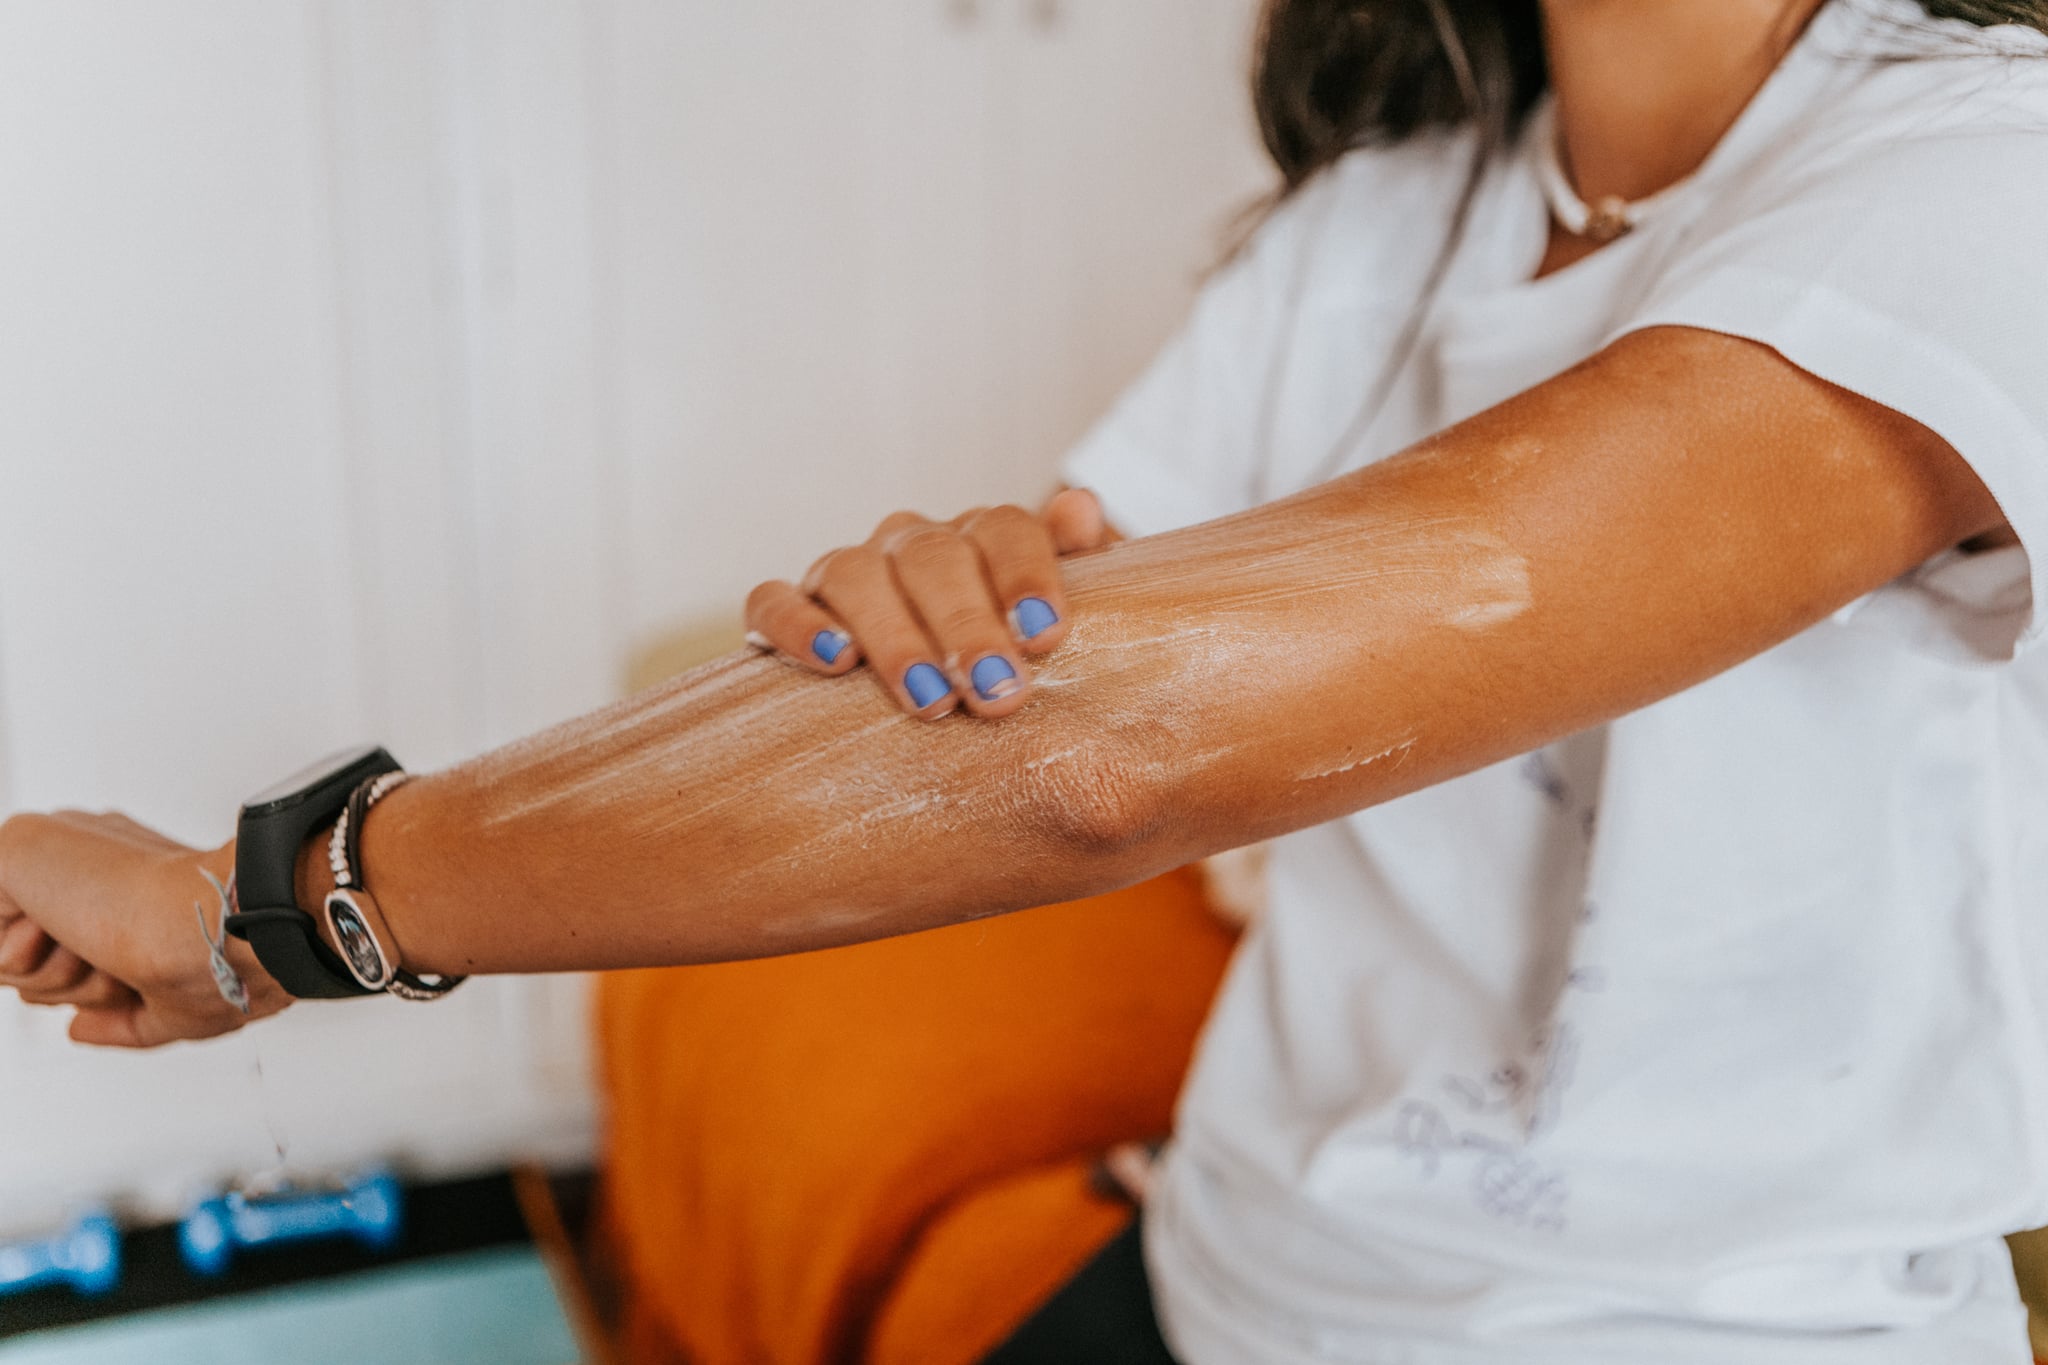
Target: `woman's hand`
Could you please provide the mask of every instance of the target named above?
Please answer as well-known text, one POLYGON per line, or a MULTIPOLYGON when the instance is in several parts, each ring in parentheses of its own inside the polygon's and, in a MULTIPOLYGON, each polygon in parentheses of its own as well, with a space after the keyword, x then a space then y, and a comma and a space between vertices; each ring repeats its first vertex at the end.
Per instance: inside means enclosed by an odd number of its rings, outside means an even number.
POLYGON ((760 584, 748 597, 745 620, 752 639, 821 674, 841 675, 866 660, 903 710, 931 719, 964 704, 984 718, 1006 715, 1020 707, 1031 689, 1024 655, 1045 653, 1058 646, 1069 628, 1058 558, 1100 548, 1113 538, 1095 496, 1085 490, 1069 489, 1056 494, 1040 515, 1012 505, 974 510, 943 524, 906 511, 887 517, 865 543, 832 551, 817 561, 798 585, 779 580, 760 584))
POLYGON ((259 966, 247 945, 229 937, 226 955, 247 989, 250 1008, 246 1015, 226 1001, 215 982, 207 934, 219 934, 220 908, 208 872, 225 883, 233 869, 232 847, 203 853, 175 842, 120 815, 64 812, 53 815, 19 815, 0 823, 0 987, 14 988, 27 1003, 76 1007, 70 1035, 80 1042, 136 1047, 213 1036, 284 1008, 291 1000, 259 966))

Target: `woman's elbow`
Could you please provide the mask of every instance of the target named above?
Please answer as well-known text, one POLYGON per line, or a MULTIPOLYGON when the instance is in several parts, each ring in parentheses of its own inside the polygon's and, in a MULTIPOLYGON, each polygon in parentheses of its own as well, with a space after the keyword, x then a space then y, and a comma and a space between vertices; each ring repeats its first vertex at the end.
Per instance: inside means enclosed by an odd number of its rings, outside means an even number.
POLYGON ((1025 785, 1035 824, 1062 851, 1084 862, 1116 865, 1154 861, 1145 855, 1161 851, 1172 836, 1169 765, 1154 757, 1131 752, 1128 745, 1112 740, 1087 743, 1069 754, 1027 762, 1025 785))

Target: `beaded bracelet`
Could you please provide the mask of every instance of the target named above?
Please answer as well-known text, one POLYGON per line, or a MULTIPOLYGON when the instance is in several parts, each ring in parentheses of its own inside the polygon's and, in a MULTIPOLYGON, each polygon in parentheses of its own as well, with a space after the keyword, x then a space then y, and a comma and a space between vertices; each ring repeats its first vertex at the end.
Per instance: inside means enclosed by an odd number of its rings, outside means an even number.
POLYGON ((335 885, 325 899, 323 908, 330 934, 350 972, 369 991, 387 993, 410 1001, 431 1001, 442 997, 467 978, 460 976, 419 976, 400 967, 394 944, 387 948, 389 931, 359 872, 361 829, 369 809, 410 777, 403 771, 391 771, 363 782, 353 791, 330 836, 328 854, 335 885))

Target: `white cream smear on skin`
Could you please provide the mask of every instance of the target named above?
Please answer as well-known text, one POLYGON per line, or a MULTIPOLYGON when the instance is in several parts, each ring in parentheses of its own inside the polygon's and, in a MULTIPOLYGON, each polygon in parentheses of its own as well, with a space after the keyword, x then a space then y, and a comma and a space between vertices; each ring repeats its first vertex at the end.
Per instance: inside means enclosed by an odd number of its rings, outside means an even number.
MULTIPOLYGON (((1526 562, 1500 537, 1465 524, 1419 518, 1345 526, 1268 509, 1249 526, 1238 520, 1134 542, 1074 564, 1074 625, 1061 649, 1034 662, 1033 685, 1049 693, 1013 717, 991 722, 960 716, 926 722, 896 711, 865 668, 839 680, 792 673, 768 655, 735 656, 484 760, 482 778, 530 767, 552 768, 551 780, 524 779, 530 795, 495 806, 487 822, 498 827, 558 812, 603 819, 615 836, 655 841, 749 803, 774 801, 809 832, 771 852, 748 854, 735 898, 760 874, 801 864, 829 877, 833 851, 928 844, 985 825, 991 815, 1089 794, 1090 752, 1114 748, 1125 780, 1146 791, 1184 788, 1270 738, 1261 732, 1217 733, 1217 698, 1270 678, 1330 666, 1333 652, 1369 655, 1374 618, 1479 631, 1518 617, 1532 605, 1526 562), (1116 608, 1088 608, 1085 589, 1098 564, 1123 573, 1123 596, 1116 608), (927 742, 887 750, 869 742, 892 726, 927 742), (1341 613, 1359 627, 1340 636, 1315 627, 1318 613, 1341 613)), ((1295 779, 1316 781, 1407 756, 1418 735, 1355 734, 1343 760, 1295 779)), ((853 925, 886 911, 831 903, 832 923, 853 925)))
POLYGON ((1412 737, 1379 751, 1335 767, 1301 775, 1297 781, 1313 781, 1342 775, 1368 766, 1391 757, 1405 756, 1418 741, 1412 737))

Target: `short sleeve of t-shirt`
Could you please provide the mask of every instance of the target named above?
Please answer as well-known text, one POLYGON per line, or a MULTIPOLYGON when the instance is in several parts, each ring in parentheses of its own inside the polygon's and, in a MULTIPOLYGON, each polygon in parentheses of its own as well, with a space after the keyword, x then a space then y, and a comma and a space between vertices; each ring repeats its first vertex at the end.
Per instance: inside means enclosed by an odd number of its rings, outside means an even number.
POLYGON ((1095 491, 1112 526, 1132 537, 1156 534, 1241 511, 1256 501, 1253 455, 1258 441, 1259 401, 1278 328, 1278 297, 1286 287, 1284 259, 1300 226, 1292 205, 1262 226, 1253 241, 1204 285, 1188 318, 1110 410, 1069 453, 1062 466, 1065 482, 1095 491))
POLYGON ((1387 316, 1405 316, 1441 241, 1429 232, 1403 232, 1402 224, 1442 222, 1460 184, 1470 145, 1464 134, 1354 152, 1310 181, 1271 214, 1244 248, 1206 283, 1188 318, 1147 369, 1069 455, 1063 467, 1067 482, 1095 490, 1115 526, 1131 535, 1150 535, 1242 511, 1272 495, 1265 485, 1277 450, 1331 420, 1340 427, 1358 404, 1352 375, 1375 373, 1392 345, 1387 316), (1319 382, 1325 370, 1348 377, 1344 382, 1319 382))
POLYGON ((1951 551, 1838 614, 1838 619, 1901 631, 1938 653, 1976 660, 2008 659, 2041 636, 2048 602, 2048 56, 1917 61, 1865 85, 1915 82, 1907 99, 1889 91, 1878 112, 1836 111, 1845 133, 1830 146, 1824 133, 1799 139, 1804 152, 1762 159, 1744 184, 1728 185, 1677 235, 1664 268, 1615 335, 1653 325, 1684 324, 1769 344, 1798 367, 1912 418, 1946 439, 1982 478, 2019 538, 2020 546, 1974 553, 1951 551))

